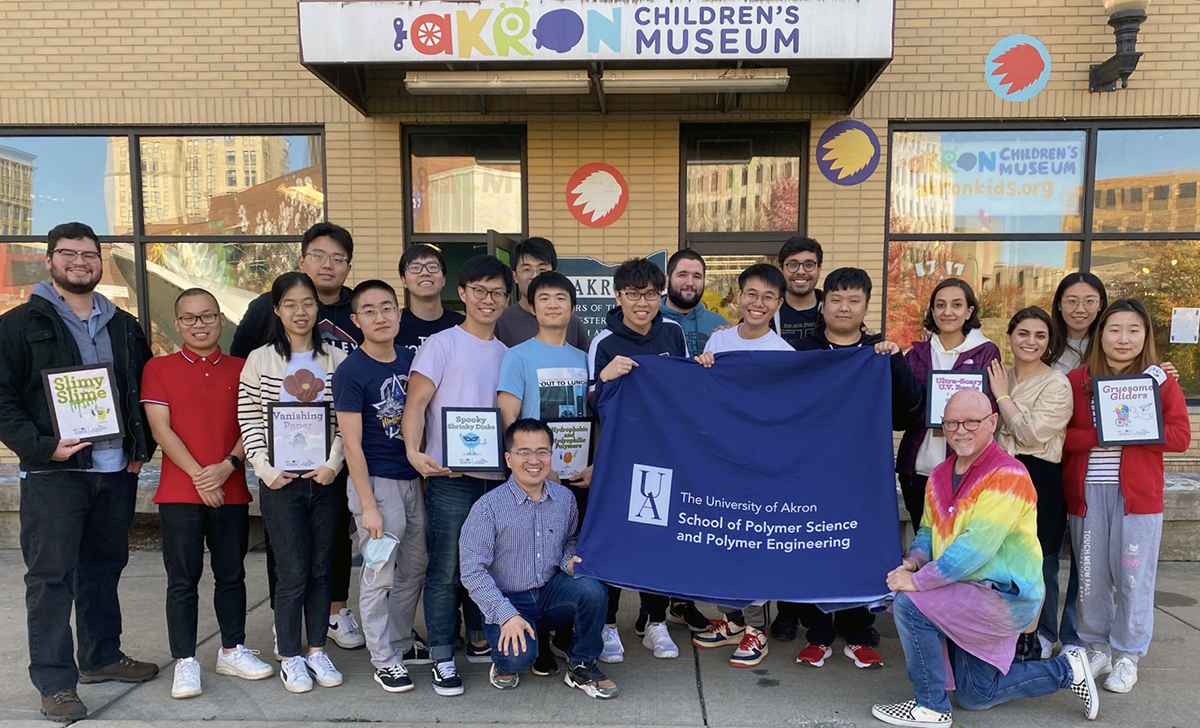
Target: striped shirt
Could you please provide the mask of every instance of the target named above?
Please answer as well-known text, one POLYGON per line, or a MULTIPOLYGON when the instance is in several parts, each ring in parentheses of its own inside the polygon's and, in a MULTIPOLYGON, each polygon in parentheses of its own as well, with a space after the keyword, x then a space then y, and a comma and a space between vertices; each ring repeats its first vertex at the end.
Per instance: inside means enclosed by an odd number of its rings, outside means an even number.
POLYGON ((1102 448, 1097 447, 1090 450, 1088 458, 1085 482, 1091 484, 1120 484, 1119 476, 1122 452, 1122 447, 1102 448))
POLYGON ((462 528, 459 543, 461 580, 489 624, 501 625, 519 613, 506 596, 542 587, 571 561, 576 554, 578 511, 574 497, 567 488, 547 480, 541 500, 533 501, 511 476, 506 482, 482 496, 473 506, 462 528))

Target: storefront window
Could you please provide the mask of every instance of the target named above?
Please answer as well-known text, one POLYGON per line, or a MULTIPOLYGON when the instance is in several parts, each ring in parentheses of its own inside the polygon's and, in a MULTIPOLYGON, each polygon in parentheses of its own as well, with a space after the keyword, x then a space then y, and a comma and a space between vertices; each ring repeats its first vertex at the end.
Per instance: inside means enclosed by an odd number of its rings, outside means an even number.
POLYGON ((1173 232, 1194 232, 1200 229, 1198 220, 1197 189, 1200 178, 1200 129, 1163 128, 1136 130, 1105 130, 1099 132, 1093 220, 1093 230, 1100 233, 1173 232))
POLYGON ((0 136, 0 236, 44 235, 51 227, 62 222, 78 220, 89 225, 100 235, 128 233, 132 229, 133 209, 130 203, 130 177, 128 167, 128 155, 114 154, 115 144, 127 144, 127 137, 81 136, 0 136))
MULTIPOLYGON (((206 137, 141 137, 140 146, 143 190, 153 189, 156 204, 143 209, 146 236, 203 235, 299 235, 312 225, 323 220, 325 204, 322 138, 318 135, 274 136, 275 135, 226 137, 225 174, 214 176, 205 173, 212 165, 211 154, 202 170, 198 142, 206 137), (202 194, 188 194, 193 190, 203 190, 202 194)), ((128 142, 122 137, 117 147, 128 142)))
POLYGON ((255 243, 251 242, 209 243, 148 243, 145 252, 152 349, 157 354, 179 351, 180 339, 172 324, 175 300, 181 291, 194 287, 204 288, 216 297, 228 323, 221 335, 221 346, 227 351, 235 330, 251 301, 270 287, 276 277, 294 269, 300 254, 300 243, 255 243))
MULTIPOLYGON (((28 300, 35 286, 40 282, 50 280, 50 274, 46 267, 46 242, 5 242, 0 244, 0 314, 12 309, 28 300)), ((102 243, 101 248, 103 268, 103 274, 95 290, 109 298, 119 307, 136 315, 138 310, 136 293, 132 243, 102 243)))
POLYGON ((743 125, 727 125, 723 129, 706 128, 684 134, 685 162, 686 230, 690 233, 735 233, 778 232, 795 234, 800 224, 801 178, 804 136, 801 131, 747 128, 743 125))
POLYGON ((408 135, 412 233, 485 233, 490 229, 508 233, 517 233, 524 230, 522 134, 484 131, 474 132, 466 130, 456 133, 424 133, 415 131, 408 135))
POLYGON ((891 231, 927 234, 971 233, 1000 234, 1079 233, 1081 194, 1086 164, 1086 131, 897 131, 892 135, 891 162, 891 231))

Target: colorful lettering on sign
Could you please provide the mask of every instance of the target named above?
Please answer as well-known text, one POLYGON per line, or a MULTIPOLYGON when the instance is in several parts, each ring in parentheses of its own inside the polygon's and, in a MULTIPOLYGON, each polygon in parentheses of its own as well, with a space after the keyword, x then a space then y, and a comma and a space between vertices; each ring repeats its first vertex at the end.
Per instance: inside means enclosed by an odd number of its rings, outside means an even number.
POLYGON ((1047 49, 1039 40, 1031 36, 1018 34, 1009 36, 996 43, 988 54, 985 63, 985 78, 989 86, 995 94, 1006 101, 1019 102, 1031 99, 1044 89, 1049 79, 1051 68, 1051 60, 1047 49))

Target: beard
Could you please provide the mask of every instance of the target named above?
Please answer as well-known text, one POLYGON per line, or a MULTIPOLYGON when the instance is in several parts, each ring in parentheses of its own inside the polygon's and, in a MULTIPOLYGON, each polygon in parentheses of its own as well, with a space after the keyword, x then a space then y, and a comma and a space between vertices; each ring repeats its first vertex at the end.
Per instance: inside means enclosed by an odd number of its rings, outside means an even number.
POLYGON ((678 308, 684 310, 690 310, 696 307, 700 302, 704 291, 701 289, 692 294, 690 298, 682 291, 668 285, 667 296, 669 301, 678 308))
POLYGON ((97 272, 93 278, 87 283, 78 283, 70 280, 65 272, 52 267, 50 272, 52 280, 58 287, 67 292, 74 294, 84 294, 91 293, 95 288, 102 276, 102 272, 97 272))

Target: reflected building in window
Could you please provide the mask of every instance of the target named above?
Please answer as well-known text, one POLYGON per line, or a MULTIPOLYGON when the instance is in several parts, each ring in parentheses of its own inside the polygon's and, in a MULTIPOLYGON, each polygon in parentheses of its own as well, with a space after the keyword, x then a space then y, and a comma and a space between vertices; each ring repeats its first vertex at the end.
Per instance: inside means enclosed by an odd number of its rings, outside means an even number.
POLYGON ((898 132, 893 135, 891 151, 891 196, 890 201, 891 233, 945 234, 954 232, 955 208, 953 191, 954 173, 938 163, 942 156, 941 133, 898 132))
POLYGON ((0 145, 0 235, 32 235, 33 176, 35 155, 10 147, 0 145))
POLYGON ((1093 223, 1095 232, 1133 232, 1152 231, 1185 232, 1198 230, 1197 207, 1197 186, 1200 179, 1200 169, 1186 169, 1143 175, 1097 180, 1095 190, 1093 223))
POLYGON ((786 231, 795 230, 797 226, 799 182, 799 164, 797 158, 754 156, 744 162, 711 164, 689 161, 687 168, 687 229, 692 232, 786 231))
POLYGON ((506 232, 522 231, 522 177, 520 164, 492 163, 465 156, 414 156, 412 160, 414 230, 424 233, 448 233, 481 232, 491 229, 506 232))

